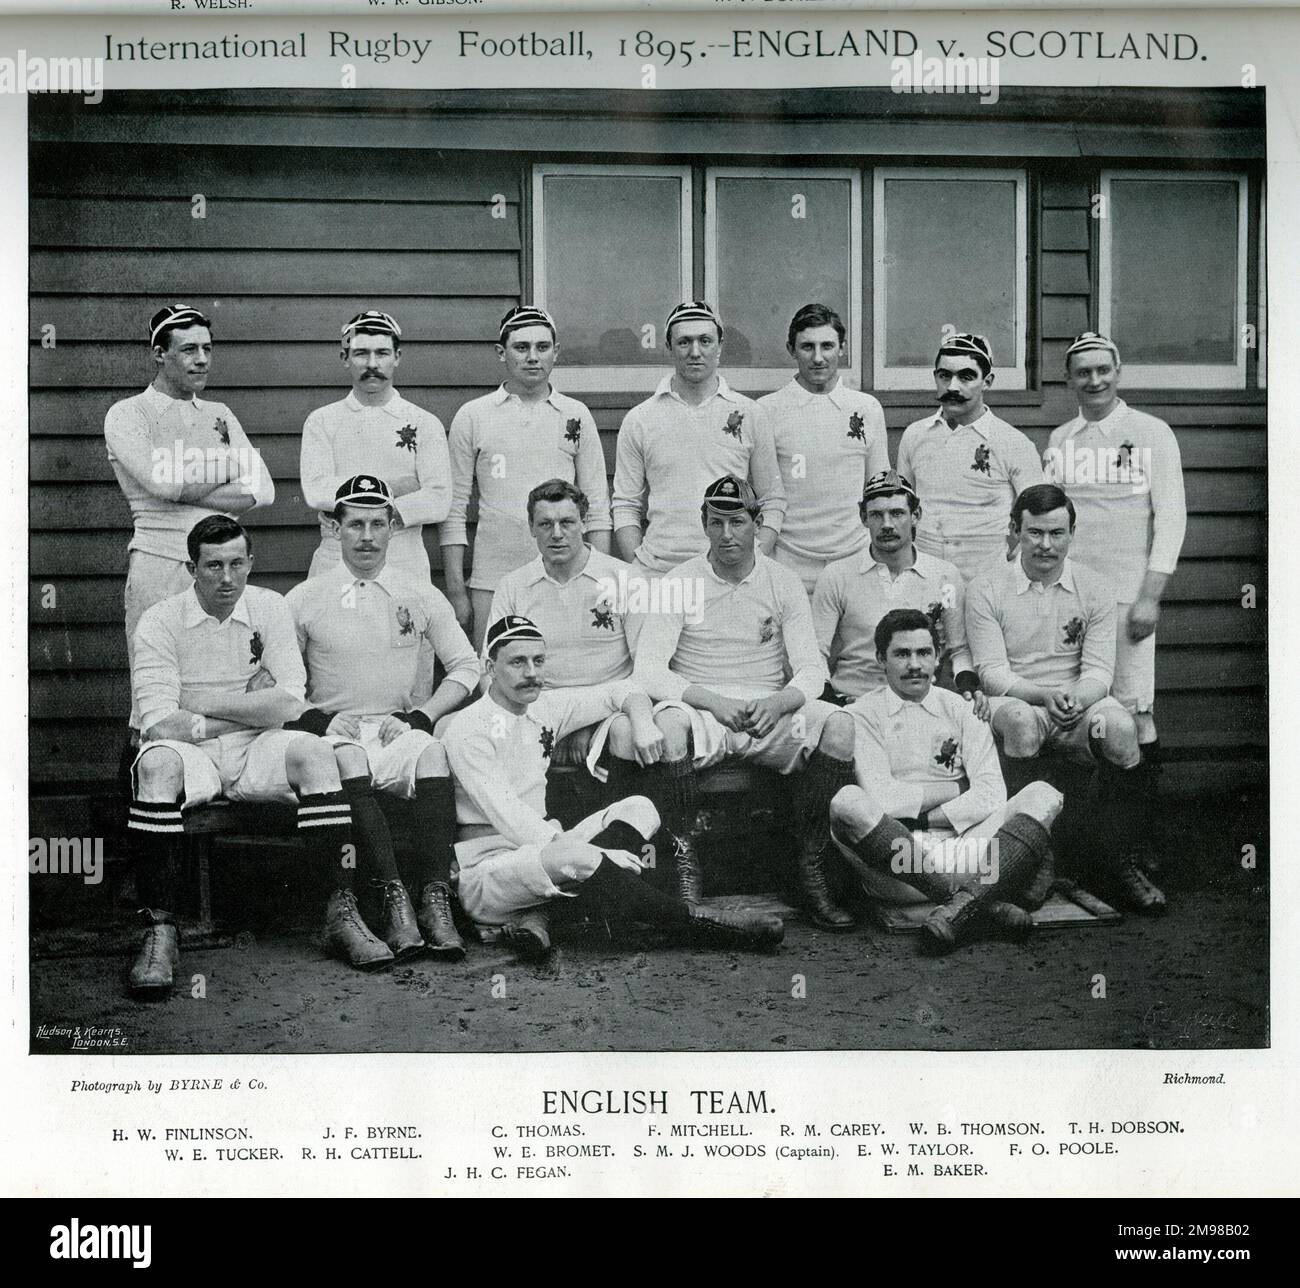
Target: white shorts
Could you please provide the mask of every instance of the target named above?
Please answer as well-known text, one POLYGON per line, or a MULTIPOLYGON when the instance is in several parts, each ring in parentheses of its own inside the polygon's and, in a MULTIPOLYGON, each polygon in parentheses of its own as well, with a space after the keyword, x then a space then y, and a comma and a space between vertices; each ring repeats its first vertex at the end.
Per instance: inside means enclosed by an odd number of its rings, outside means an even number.
POLYGON ((1117 638, 1115 668, 1110 694, 1131 713, 1150 713, 1153 709, 1155 694, 1155 632, 1136 644, 1129 640, 1127 629, 1127 615, 1131 605, 1120 602, 1117 606, 1117 638))
POLYGON ((134 763, 153 748, 164 747, 176 752, 181 760, 184 774, 183 805, 191 809, 223 796, 232 801, 267 802, 296 804, 298 799, 287 778, 285 762, 288 747, 296 739, 309 736, 298 730, 240 730, 195 744, 165 739, 143 743, 134 763))
POLYGON ((1070 730, 1063 730, 1053 722, 1045 707, 1032 705, 1016 698, 1005 696, 990 698, 990 723, 994 723, 999 710, 1012 703, 1018 703, 1033 715, 1041 736, 1043 750, 1053 749, 1074 759, 1091 760, 1090 738, 1096 727, 1095 722, 1108 716, 1128 715, 1114 697, 1109 695, 1088 707, 1081 720, 1070 730))
MULTIPOLYGON (((184 562, 138 550, 130 551, 124 600, 128 663, 129 669, 133 668, 135 630, 144 612, 162 600, 189 588, 193 582, 184 562)), ((133 699, 129 721, 134 730, 139 728, 139 714, 133 699)))
POLYGON ((357 745, 366 755, 374 789, 409 800, 414 798, 418 763, 428 746, 436 747, 437 765, 429 776, 446 776, 450 772, 447 759, 441 743, 431 735, 420 730, 409 728, 385 746, 378 740, 382 719, 369 719, 361 721, 361 735, 359 740, 330 736, 326 740, 335 745, 357 745))
POLYGON ((672 700, 655 704, 654 712, 674 707, 687 713, 691 721, 695 769, 702 769, 717 765, 729 757, 736 757, 788 774, 800 769, 820 740, 827 718, 841 709, 820 700, 808 701, 796 711, 783 717, 769 734, 761 739, 725 728, 711 713, 690 707, 683 702, 672 700))

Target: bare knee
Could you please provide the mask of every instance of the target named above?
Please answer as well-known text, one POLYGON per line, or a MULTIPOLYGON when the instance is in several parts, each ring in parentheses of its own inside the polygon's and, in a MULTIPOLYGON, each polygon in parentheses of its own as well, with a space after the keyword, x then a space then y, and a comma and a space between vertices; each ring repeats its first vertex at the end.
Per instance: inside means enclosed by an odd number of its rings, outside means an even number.
POLYGON ((847 711, 837 710, 827 717, 818 744, 818 749, 828 755, 841 760, 849 760, 853 758, 855 733, 853 718, 847 711))
POLYGON ((1001 739, 1005 755, 1016 759, 1033 757, 1041 750, 1043 737, 1036 718, 1029 705, 1021 702, 1011 702, 1001 707, 994 715, 992 725, 994 731, 1001 739))
POLYGON ((335 747, 335 757, 339 773, 342 778, 354 778, 366 776, 370 769, 366 754, 362 748, 351 744, 345 744, 335 747))
POLYGON ((313 735, 305 734, 289 743, 285 755, 286 776, 293 787, 313 792, 336 791, 340 788, 338 769, 336 765, 333 747, 322 739, 313 735))
POLYGON ((1131 767, 1139 762, 1140 756, 1136 724, 1133 717, 1117 704, 1112 704, 1104 711, 1090 717, 1089 738, 1107 761, 1125 768, 1131 767))
POLYGON ((559 886, 583 881, 592 876, 604 858, 601 851, 589 844, 566 834, 562 834, 544 846, 540 853, 540 860, 552 882, 559 886))
POLYGON ((138 798, 145 801, 158 802, 178 800, 182 794, 184 783, 183 763, 180 756, 175 750, 165 747, 146 748, 137 761, 135 768, 138 798))
POLYGON ((610 752, 615 758, 629 761, 635 759, 635 754, 630 721, 627 716, 620 714, 614 718, 610 725, 608 733, 608 744, 610 752))
POLYGON ((1024 814, 1034 819, 1046 829, 1050 829, 1058 817, 1065 801, 1062 793, 1048 783, 1041 781, 1036 781, 1029 784, 1014 796, 1008 803, 1008 812, 1024 814))
POLYGON ((683 760, 689 755, 690 747, 691 721, 687 713, 677 708, 666 708, 655 715, 654 720, 664 737, 664 750, 665 758, 671 761, 683 760))
POLYGON ((866 790, 856 785, 847 785, 838 790, 830 803, 830 824, 832 836, 837 840, 850 844, 860 840, 878 825, 883 817, 883 810, 866 790))
POLYGON ((416 760, 416 775, 421 778, 434 777, 446 777, 450 774, 449 765, 444 747, 440 742, 431 738, 416 760))

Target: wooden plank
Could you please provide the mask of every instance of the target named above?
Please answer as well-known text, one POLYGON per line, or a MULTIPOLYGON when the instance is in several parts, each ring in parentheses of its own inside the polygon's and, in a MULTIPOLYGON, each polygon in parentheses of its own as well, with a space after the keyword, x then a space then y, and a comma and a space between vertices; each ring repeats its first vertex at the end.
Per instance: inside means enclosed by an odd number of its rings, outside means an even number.
MULTIPOLYGON (((342 369, 337 350, 328 344, 281 343, 271 346, 227 340, 220 345, 221 380, 223 388, 327 386, 339 383, 342 369)), ((62 343, 50 350, 33 343, 29 351, 29 376, 32 387, 121 387, 134 390, 150 359, 137 343, 94 342, 62 343)), ((475 344, 414 343, 403 346, 400 371, 414 384, 454 380, 457 384, 490 385, 502 370, 492 342, 484 340, 475 344)))
POLYGON ((1043 208, 1041 224, 1041 246, 1044 251, 1088 251, 1090 246, 1089 210, 1085 208, 1065 209, 1043 208))
POLYGON ((1162 745, 1172 748, 1192 747, 1210 749, 1241 746, 1266 746, 1268 742, 1268 719, 1266 698, 1262 690, 1236 692, 1226 696, 1210 690, 1158 693, 1156 711, 1162 745))
MULTIPOLYGON (((164 299, 176 296, 189 300, 211 294, 286 295, 363 295, 375 289, 376 273, 373 257, 318 251, 297 252, 200 250, 167 254, 144 250, 95 250, 71 252, 36 249, 29 255, 30 291, 87 294, 145 293, 164 299)), ((389 285, 402 284, 409 295, 519 296, 519 255, 511 252, 436 251, 432 252, 395 251, 383 253, 383 280, 389 285)))
POLYGON ((68 672, 115 669, 125 672, 127 665, 126 640, 121 622, 115 625, 32 626, 29 631, 29 671, 34 672, 68 672))
POLYGON ((491 201, 498 192, 511 202, 519 201, 520 164, 506 153, 422 150, 387 150, 371 147, 314 149, 225 146, 205 140, 202 147, 142 149, 136 144, 89 144, 34 142, 30 151, 29 184, 33 195, 189 198, 197 192, 211 198, 270 198, 347 201, 367 200, 380 193, 384 201, 491 201))
MULTIPOLYGON (((88 436, 32 439, 29 446, 29 476, 32 482, 116 482, 101 435, 88 436)), ((253 435, 253 442, 275 480, 298 478, 301 435, 279 435, 253 435)))
POLYGON ((1188 513, 1215 513, 1244 511, 1263 512, 1267 507, 1267 480, 1263 472, 1241 471, 1183 470, 1188 513))
MULTIPOLYGON (((223 346, 217 346, 213 382, 208 393, 213 400, 228 402, 255 443, 266 433, 299 434, 309 412, 344 397, 349 389, 340 368, 332 382, 315 387, 252 388, 227 390, 220 382, 224 376, 223 346)), ((107 389, 75 388, 32 390, 29 396, 29 433, 52 436, 70 435, 102 438, 104 418, 109 407, 122 398, 144 389, 152 375, 149 355, 141 349, 117 385, 136 377, 137 383, 128 387, 107 389)), ((403 396, 436 415, 448 427, 458 407, 500 383, 496 376, 489 385, 473 387, 448 385, 443 387, 410 385, 403 381, 399 388, 403 396)))
MULTIPOLYGON (((34 531, 129 528, 129 511, 121 492, 115 484, 83 483, 74 485, 36 484, 30 490, 30 509, 29 526, 34 531)), ((246 525, 256 528, 272 526, 301 526, 311 513, 303 502, 300 486, 293 480, 277 481, 276 499, 270 507, 258 509, 247 514, 246 525)))
MULTIPOLYGON (((341 326, 358 312, 372 308, 392 313, 403 329, 407 345, 426 340, 453 341, 495 340, 501 318, 517 300, 513 297, 402 297, 355 295, 332 298, 320 296, 251 297, 233 296, 195 302, 213 321, 216 362, 220 363, 225 340, 315 341, 338 348, 341 326)), ((96 296, 89 298, 37 295, 29 303, 29 339, 41 341, 43 325, 53 324, 57 341, 118 340, 138 335, 143 362, 149 363, 147 323, 158 301, 152 296, 96 296)))
POLYGON ((1071 251, 1045 251, 1041 254, 1039 278, 1043 295, 1062 295, 1087 294, 1090 289, 1090 282, 1088 258, 1087 253, 1071 251))
POLYGON ((1267 663, 1263 647, 1220 646, 1212 648, 1192 647, 1166 647, 1157 649, 1156 666, 1157 690, 1211 689, 1222 692, 1239 689, 1255 689, 1265 685, 1267 678, 1267 663))
MULTIPOLYGON (((119 634, 123 633, 125 579, 121 576, 79 577, 70 575, 54 577, 33 577, 29 583, 28 616, 30 630, 61 626, 112 625, 119 634)), ((303 578, 300 572, 263 573, 259 568, 250 579, 253 584, 267 587, 283 595, 303 578)), ((265 553, 259 543, 258 555, 265 553)))
POLYGON ((1211 428, 1174 425, 1184 469, 1264 469, 1267 462, 1267 436, 1265 431, 1245 428, 1211 428))
POLYGON ((1084 180, 1051 178, 1044 180, 1041 186, 1041 201, 1044 211, 1051 209, 1087 209, 1090 205, 1091 193, 1088 185, 1084 180))
POLYGON ((1249 557, 1263 559, 1265 552, 1265 520, 1262 514, 1234 514, 1230 515, 1190 515, 1181 555, 1182 559, 1249 557))
POLYGON ((1088 298, 1082 295, 1074 296, 1056 296, 1044 295, 1041 300, 1040 315, 1040 330, 1045 339, 1067 337, 1071 340, 1081 332, 1087 329, 1088 319, 1088 298))
POLYGON ((1165 597, 1166 604, 1181 601, 1215 601, 1231 604, 1241 602, 1243 585, 1253 585, 1260 600, 1267 600, 1267 584, 1263 572, 1263 565, 1259 561, 1240 559, 1225 560, 1183 560, 1170 580, 1165 597))
POLYGON ((85 717, 79 720, 34 720, 29 727, 28 745, 31 780, 34 785, 59 782, 98 785, 110 780, 115 774, 126 732, 128 707, 109 716, 85 717))
POLYGON ((1157 636, 1159 652, 1167 646, 1246 644, 1264 645, 1267 633, 1267 615, 1265 611, 1243 609, 1238 602, 1231 604, 1174 602, 1162 606, 1157 636))
POLYGON ((109 718, 120 711, 123 723, 130 708, 130 680, 125 670, 69 673, 33 673, 29 686, 30 716, 33 721, 51 719, 74 720, 109 718))
POLYGON ((494 217, 491 201, 468 203, 422 203, 226 200, 208 196, 203 218, 195 218, 189 196, 91 199, 34 198, 29 205, 29 240, 32 247, 121 248, 155 247, 169 252, 224 249, 257 250, 270 249, 351 251, 370 261, 380 246, 384 255, 399 250, 519 250, 520 241, 519 205, 503 206, 504 217, 494 217))

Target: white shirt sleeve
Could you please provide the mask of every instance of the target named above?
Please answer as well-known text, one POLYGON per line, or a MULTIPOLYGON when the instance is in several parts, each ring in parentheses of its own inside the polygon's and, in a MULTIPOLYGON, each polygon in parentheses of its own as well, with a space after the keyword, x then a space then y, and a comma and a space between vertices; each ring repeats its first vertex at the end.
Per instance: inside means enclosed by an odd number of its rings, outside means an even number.
POLYGON ((440 524, 447 517, 451 503, 452 484, 446 431, 438 419, 430 414, 424 418, 418 433, 414 472, 420 484, 419 489, 396 499, 394 504, 405 525, 440 524))
POLYGON ((559 831, 517 795, 496 762, 496 747, 489 731, 472 718, 453 721, 442 740, 452 773, 461 787, 499 835, 516 847, 531 844, 546 845, 559 831))
POLYGON ((425 597, 429 620, 425 634, 445 672, 444 681, 455 681, 472 693, 477 689, 481 673, 479 657, 457 621, 452 606, 441 593, 431 588, 425 597))
POLYGON ((993 603, 993 584, 987 577, 977 577, 966 589, 965 624, 974 666, 979 673, 982 690, 989 696, 1004 696, 1016 681, 1016 677, 1009 663, 1003 631, 993 603))
POLYGON ((1175 571, 1185 535, 1187 518, 1185 492, 1180 449, 1173 431, 1167 427, 1151 454, 1151 501, 1153 509, 1154 529, 1152 544, 1148 560, 1148 570, 1170 575, 1175 571))
POLYGON ((247 488, 253 499, 253 508, 268 506, 274 502, 275 494, 274 481, 259 452, 252 444, 236 416, 226 408, 229 417, 228 428, 232 446, 239 454, 238 459, 247 463, 248 468, 240 474, 238 481, 247 488))
POLYGON ((921 784, 904 782, 895 778, 881 733, 873 716, 857 708, 858 702, 847 708, 854 717, 856 730, 854 756, 855 776, 858 783, 887 814, 896 818, 915 818, 920 814, 924 790, 921 784))
POLYGON ((175 637, 160 612, 151 608, 142 616, 135 633, 132 675, 133 698, 140 715, 140 728, 144 734, 156 723, 180 709, 181 679, 175 637))
POLYGON ((452 493, 448 513, 440 528, 440 545, 468 545, 467 511, 473 485, 476 457, 472 414, 463 406, 454 417, 448 437, 448 454, 452 493))
POLYGON ((105 441, 110 456, 140 487, 157 499, 174 502, 179 501, 184 485, 183 473, 170 466, 155 473, 152 441, 145 415, 128 401, 111 406, 105 416, 105 441))
POLYGON ((972 707, 961 713, 960 740, 968 786, 962 794, 938 807, 947 817, 957 832, 961 833, 981 822, 996 810, 1005 805, 1007 797, 993 736, 989 726, 974 715, 972 707))
POLYGON ((624 418, 617 437, 615 478, 612 502, 612 521, 615 529, 631 526, 644 527, 648 488, 641 438, 641 427, 633 409, 624 418))
POLYGON ((304 424, 300 452, 300 480, 305 504, 317 512, 333 511, 337 491, 348 476, 334 470, 333 446, 325 425, 324 408, 310 413, 304 424))

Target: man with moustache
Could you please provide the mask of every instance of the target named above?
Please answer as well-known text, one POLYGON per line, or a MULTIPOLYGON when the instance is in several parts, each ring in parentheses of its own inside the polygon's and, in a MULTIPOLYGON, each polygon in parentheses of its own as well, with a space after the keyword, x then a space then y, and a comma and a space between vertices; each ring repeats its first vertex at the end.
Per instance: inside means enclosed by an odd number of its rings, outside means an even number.
POLYGON ((797 373, 786 386, 758 400, 759 409, 771 424, 787 507, 773 553, 774 559, 798 574, 811 595, 819 574, 831 563, 861 550, 867 543, 867 532, 853 517, 865 481, 889 468, 885 418, 879 402, 869 394, 846 388, 838 372, 844 353, 845 326, 839 316, 825 305, 813 303, 799 309, 789 324, 787 349, 797 364, 797 373))
POLYGON ((459 961, 465 948, 452 919, 450 873, 455 832, 455 804, 445 753, 433 734, 434 723, 460 705, 476 688, 480 672, 477 657, 443 595, 428 582, 387 562, 394 531, 395 505, 387 484, 376 476, 360 474, 340 485, 333 514, 341 563, 295 586, 286 596, 307 670, 309 707, 294 725, 335 741, 343 783, 355 816, 384 822, 372 792, 377 790, 411 801, 416 871, 404 887, 387 836, 367 857, 383 912, 378 934, 398 959, 427 949, 434 957, 459 961), (445 678, 427 701, 415 697, 421 649, 426 647, 444 668, 445 678))
POLYGON ((702 897, 703 881, 695 845, 696 773, 733 755, 795 778, 792 812, 799 849, 798 873, 806 907, 816 926, 833 931, 850 930, 854 919, 833 902, 824 865, 829 844, 829 804, 838 789, 853 780, 853 724, 848 714, 820 700, 827 676, 814 633, 807 596, 797 576, 756 549, 762 514, 752 488, 735 475, 725 475, 706 488, 700 514, 709 550, 677 567, 664 581, 660 612, 647 615, 638 643, 634 676, 658 704, 657 718, 675 710, 673 723, 664 725, 665 827, 675 846, 677 891, 690 903, 702 897), (677 582, 697 585, 696 611, 686 612, 687 595, 673 593, 677 582))
POLYGON ((441 534, 447 594, 463 627, 481 652, 494 591, 502 576, 529 562, 536 550, 525 518, 528 493, 541 481, 558 477, 576 485, 590 500, 586 526, 592 548, 608 554, 610 519, 605 461, 594 420, 585 405, 555 390, 549 381, 559 353, 556 324, 548 312, 530 304, 512 308, 502 319, 496 348, 506 379, 496 391, 464 404, 453 419, 449 439, 453 487, 451 510, 441 534), (478 516, 471 573, 466 578, 467 510, 474 485, 478 491, 478 516))
MULTIPOLYGON (((167 305, 153 314, 147 330, 156 375, 145 392, 114 403, 105 416, 105 441, 110 464, 131 510, 133 526, 125 591, 125 624, 129 665, 133 665, 135 631, 145 610, 169 596, 187 590, 193 581, 185 539, 198 522, 212 514, 239 515, 274 502, 272 477, 233 412, 223 403, 199 398, 209 379, 214 349, 209 318, 188 305, 167 305)), ((139 713, 133 702, 130 718, 130 744, 121 768, 124 775, 139 731, 139 713)))
POLYGON ((1180 451, 1174 432, 1165 421, 1129 407, 1119 395, 1122 367, 1115 342, 1094 332, 1084 332, 1066 349, 1066 375, 1079 401, 1079 415, 1053 431, 1044 458, 1045 477, 1068 489, 1079 516, 1070 556, 1103 576, 1117 599, 1117 643, 1112 694, 1134 717, 1141 754, 1136 790, 1145 807, 1146 835, 1149 839, 1158 826, 1159 741, 1153 711, 1155 695, 1155 634, 1163 592, 1176 567, 1186 528, 1186 505, 1180 451))
POLYGON ((387 560, 392 566, 428 583, 431 567, 423 539, 423 525, 441 523, 447 516, 451 493, 446 433, 438 417, 400 396, 393 383, 401 360, 401 328, 391 315, 374 309, 358 313, 342 327, 340 356, 353 386, 346 398, 313 411, 304 423, 300 454, 300 475, 305 503, 319 513, 321 540, 310 564, 309 578, 338 566, 341 551, 333 515, 338 487, 361 472, 383 479, 391 494, 394 530, 387 560))
POLYGON ((876 626, 889 611, 905 608, 921 609, 934 626, 939 647, 935 674, 973 703, 976 716, 988 719, 988 703, 979 686, 966 640, 963 578, 952 564, 916 549, 914 538, 922 516, 921 502, 907 480, 889 468, 869 480, 858 507, 868 542, 866 550, 830 564, 819 577, 812 596, 813 619, 820 649, 829 667, 832 699, 841 705, 885 685, 885 676, 875 643, 876 626))
POLYGON ((967 589, 967 634, 983 688, 990 696, 993 730, 1002 746, 1007 787, 1013 793, 1039 775, 1034 758, 1048 750, 1097 765, 1102 828, 1094 854, 1098 875, 1122 903, 1152 916, 1165 912, 1165 896, 1140 871, 1134 860, 1141 836, 1139 749, 1134 719, 1109 692, 1114 669, 1116 608, 1113 590, 1097 573, 1068 557, 1076 524, 1072 500, 1055 484, 1039 484, 1024 490, 1012 505, 1012 523, 1021 543, 1019 559, 976 578, 967 589))
POLYGON ((784 936, 781 919, 764 914, 735 913, 693 906, 659 891, 640 877, 660 822, 656 809, 646 797, 630 796, 586 818, 567 832, 546 816, 546 779, 555 743, 573 729, 622 711, 611 736, 617 750, 643 764, 653 764, 662 752, 662 736, 653 723, 649 699, 633 679, 582 689, 545 689, 546 645, 538 628, 525 617, 508 615, 493 622, 486 635, 487 693, 452 719, 443 738, 454 778, 461 838, 457 846, 457 885, 460 902, 485 935, 504 934, 525 958, 543 956, 550 948, 547 906, 558 899, 575 898, 594 914, 614 922, 649 922, 689 944, 754 950, 775 947, 784 936))
POLYGON ((652 396, 628 410, 618 434, 613 505, 615 539, 620 555, 643 573, 661 574, 707 549, 696 515, 699 495, 719 476, 729 474, 752 483, 764 516, 758 544, 764 555, 772 554, 786 506, 771 428, 757 403, 733 391, 719 372, 724 333, 720 318, 708 303, 691 300, 676 307, 666 321, 666 344, 674 362, 674 371, 662 379, 652 396))
POLYGON ((192 587, 149 607, 137 626, 133 694, 141 719, 142 745, 134 764, 128 832, 137 862, 137 884, 146 934, 129 978, 132 991, 155 996, 170 992, 179 958, 174 877, 183 839, 183 811, 217 799, 297 804, 298 834, 310 859, 323 865, 332 891, 326 911, 325 938, 330 947, 361 970, 389 965, 394 956, 360 919, 353 891, 354 837, 367 851, 385 843, 386 827, 354 812, 339 777, 334 750, 326 740, 300 728, 281 727, 303 711, 305 677, 291 613, 283 598, 271 590, 246 584, 252 565, 252 541, 245 529, 226 515, 209 515, 186 536, 192 587))
POLYGON ((926 511, 926 524, 915 534, 918 549, 954 564, 968 583, 999 557, 1005 557, 1008 543, 1006 514, 1019 491, 1043 480, 1037 451, 1026 435, 995 415, 984 403, 984 394, 993 385, 993 355, 985 337, 962 332, 948 337, 939 348, 933 373, 940 404, 939 412, 909 424, 900 442, 896 465, 898 472, 912 482, 926 511))
POLYGON ((1027 909, 1040 906, 1049 888, 1038 880, 1050 849, 1050 829, 1064 803, 1061 794, 1045 782, 1032 782, 1008 801, 992 733, 968 703, 932 684, 939 653, 937 633, 928 615, 914 608, 889 610, 875 627, 874 642, 886 685, 858 699, 848 709, 856 724, 855 765, 858 784, 841 789, 831 804, 831 835, 858 872, 869 895, 888 902, 933 901, 937 906, 922 925, 923 944, 934 951, 949 952, 987 928, 1022 940, 1034 925, 1027 909))

